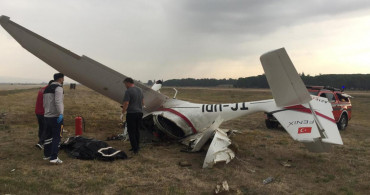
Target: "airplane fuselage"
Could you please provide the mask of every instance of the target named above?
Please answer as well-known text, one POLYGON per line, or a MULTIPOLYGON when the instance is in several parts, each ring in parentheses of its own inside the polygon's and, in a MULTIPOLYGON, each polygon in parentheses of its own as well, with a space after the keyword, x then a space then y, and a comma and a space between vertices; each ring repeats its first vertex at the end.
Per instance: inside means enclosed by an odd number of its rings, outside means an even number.
POLYGON ((174 99, 170 99, 164 103, 162 107, 158 110, 150 113, 143 117, 152 117, 155 125, 161 131, 173 138, 180 139, 194 134, 201 133, 208 129, 216 123, 217 125, 212 128, 217 128, 222 122, 237 118, 242 116, 259 112, 269 112, 277 109, 274 99, 250 102, 229 103, 211 104, 200 104, 174 99))

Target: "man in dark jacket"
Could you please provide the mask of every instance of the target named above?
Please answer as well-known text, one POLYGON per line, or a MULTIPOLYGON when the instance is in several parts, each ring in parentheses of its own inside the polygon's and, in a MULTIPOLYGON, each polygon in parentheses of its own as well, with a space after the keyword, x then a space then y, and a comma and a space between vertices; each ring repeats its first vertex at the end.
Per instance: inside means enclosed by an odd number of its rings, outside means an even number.
POLYGON ((45 89, 43 97, 43 103, 45 112, 44 116, 46 124, 46 138, 44 144, 44 160, 50 160, 50 163, 57 164, 62 164, 63 162, 58 158, 59 146, 62 134, 63 124, 63 120, 64 106, 63 102, 64 96, 63 88, 64 76, 62 73, 55 73, 54 76, 54 82, 45 89))
POLYGON ((134 82, 132 78, 125 78, 124 83, 127 89, 124 96, 122 108, 122 114, 125 114, 127 110, 126 119, 127 125, 127 129, 129 136, 130 141, 132 148, 129 150, 137 154, 139 150, 139 146, 140 134, 139 129, 141 125, 143 115, 142 108, 144 104, 143 100, 143 94, 141 89, 137 87, 135 87, 134 82))
POLYGON ((35 113, 37 118, 39 127, 38 136, 39 140, 35 147, 39 148, 41 151, 43 148, 43 146, 45 138, 45 131, 46 127, 44 117, 43 97, 44 90, 46 89, 46 87, 50 85, 53 81, 52 79, 45 87, 40 88, 39 92, 38 90, 38 95, 36 101, 35 109, 35 113))

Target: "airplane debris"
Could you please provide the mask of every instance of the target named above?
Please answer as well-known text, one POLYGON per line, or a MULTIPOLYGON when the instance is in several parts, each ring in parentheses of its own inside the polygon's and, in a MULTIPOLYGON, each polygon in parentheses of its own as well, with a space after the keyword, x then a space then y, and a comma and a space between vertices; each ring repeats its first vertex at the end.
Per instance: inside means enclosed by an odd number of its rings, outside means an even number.
POLYGON ((248 169, 249 172, 254 173, 257 171, 254 169, 248 169))
POLYGON ((289 167, 288 168, 292 167, 291 162, 291 160, 286 160, 288 161, 284 161, 280 162, 281 165, 285 167, 289 167))
POLYGON ((219 194, 223 192, 229 192, 230 188, 229 190, 229 186, 226 180, 221 183, 216 185, 215 192, 215 194, 219 194))
POLYGON ((263 181, 264 186, 265 185, 270 183, 274 181, 274 178, 273 177, 269 177, 267 178, 264 180, 263 181))
POLYGON ((207 152, 206 157, 204 161, 203 168, 211 168, 215 164, 218 162, 225 161, 227 165, 235 156, 234 152, 230 149, 227 147, 231 144, 231 140, 228 137, 226 133, 218 129, 217 129, 215 133, 214 137, 211 143, 207 152))

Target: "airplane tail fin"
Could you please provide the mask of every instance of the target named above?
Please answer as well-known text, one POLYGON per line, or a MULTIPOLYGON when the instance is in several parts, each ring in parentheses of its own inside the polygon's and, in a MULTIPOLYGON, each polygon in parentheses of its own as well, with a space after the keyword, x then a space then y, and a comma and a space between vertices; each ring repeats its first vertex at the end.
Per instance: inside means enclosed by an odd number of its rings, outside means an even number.
POLYGON ((314 96, 310 96, 302 80, 296 70, 287 53, 284 48, 281 48, 262 55, 260 59, 277 106, 280 109, 270 112, 274 116, 290 135, 293 139, 304 143, 309 150, 315 152, 326 152, 330 150, 332 144, 343 144, 341 137, 333 116, 331 103, 325 98, 314 96))
POLYGON ((263 54, 260 58, 265 74, 274 98, 277 106, 280 107, 300 104, 307 103, 311 100, 311 98, 302 80, 298 74, 284 47, 276 50, 263 54))

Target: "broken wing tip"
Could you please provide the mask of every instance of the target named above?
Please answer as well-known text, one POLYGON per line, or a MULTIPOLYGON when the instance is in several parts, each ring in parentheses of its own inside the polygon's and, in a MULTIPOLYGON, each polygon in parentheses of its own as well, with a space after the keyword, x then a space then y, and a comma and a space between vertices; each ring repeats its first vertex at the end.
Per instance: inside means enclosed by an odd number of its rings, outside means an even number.
POLYGON ((2 23, 6 21, 10 20, 10 17, 3 15, 1 15, 0 18, 0 23, 2 23))

